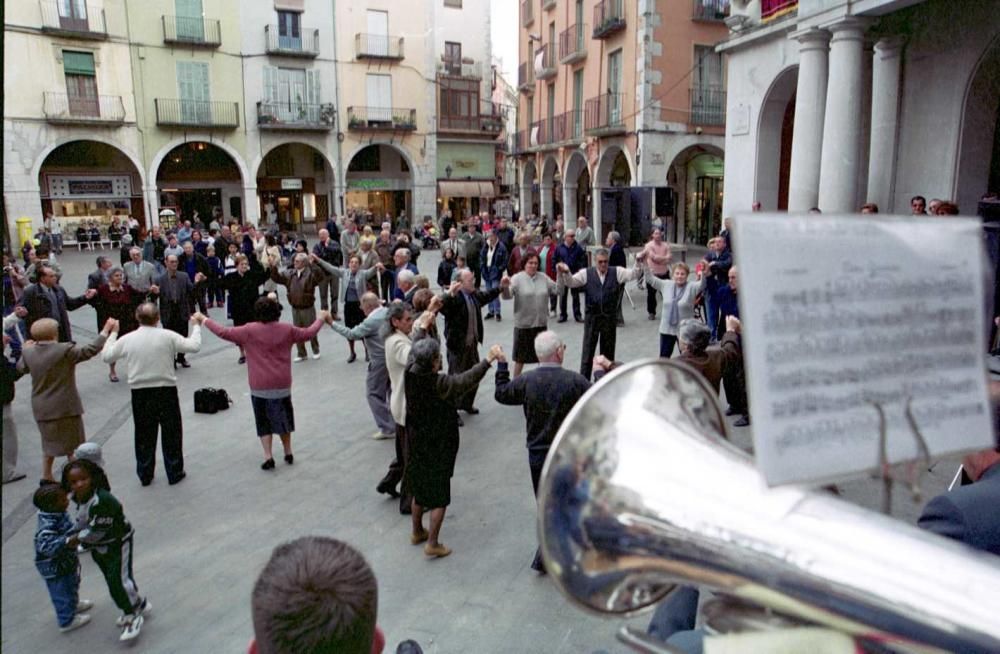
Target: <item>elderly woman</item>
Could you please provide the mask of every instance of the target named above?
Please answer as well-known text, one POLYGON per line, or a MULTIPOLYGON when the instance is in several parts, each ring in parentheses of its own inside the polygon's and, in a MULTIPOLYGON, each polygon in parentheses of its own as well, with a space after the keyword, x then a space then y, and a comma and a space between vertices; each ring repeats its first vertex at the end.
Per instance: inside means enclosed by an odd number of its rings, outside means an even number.
MULTIPOLYGON (((236 254, 234 258, 235 262, 235 271, 224 276, 220 283, 221 287, 229 291, 230 311, 234 326, 239 327, 255 320, 255 305, 260 296, 260 285, 268 278, 268 274, 255 258, 251 259, 242 254, 236 254)), ((246 355, 243 345, 238 343, 240 354, 238 364, 246 363, 246 355)))
MULTIPOLYGON (((138 326, 135 316, 135 310, 145 299, 145 293, 137 291, 125 283, 123 270, 119 267, 113 267, 108 272, 107 283, 100 285, 97 289, 97 294, 92 298, 90 303, 96 310, 99 324, 105 324, 108 318, 114 318, 119 324, 119 337, 135 330, 138 326)), ((110 363, 109 368, 109 382, 119 382, 116 372, 116 363, 110 363)))
MULTIPOLYGON (((669 359, 676 343, 680 322, 694 316, 695 300, 705 283, 699 272, 698 282, 689 282, 690 267, 682 262, 675 265, 671 280, 661 279, 651 272, 647 265, 645 279, 647 285, 663 295, 663 307, 659 329, 660 340, 659 355, 669 359)), ((645 252, 636 258, 645 265, 645 252)))
MULTIPOLYGON (((368 282, 376 276, 382 269, 381 263, 366 270, 361 270, 361 258, 358 254, 350 255, 347 267, 335 267, 315 254, 310 254, 310 260, 328 274, 339 279, 340 288, 338 297, 343 298, 344 304, 344 318, 346 327, 351 330, 365 320, 365 315, 361 307, 361 298, 367 291, 368 282)), ((350 355, 347 363, 352 363, 357 359, 354 340, 348 339, 350 355)), ((366 343, 362 341, 365 351, 365 361, 370 361, 366 343)), ((336 310, 336 305, 331 308, 336 310)))
POLYGON ((555 298, 558 294, 558 284, 540 270, 540 256, 532 250, 524 257, 524 270, 515 274, 511 279, 509 286, 503 289, 503 299, 514 299, 514 339, 512 355, 514 363, 514 377, 520 376, 525 363, 538 363, 534 345, 535 338, 547 329, 547 319, 549 315, 550 298, 555 298))
POLYGON ((441 349, 438 340, 426 338, 413 344, 405 373, 406 418, 409 435, 409 446, 406 477, 408 486, 413 495, 411 543, 415 545, 425 542, 424 553, 432 557, 445 557, 452 551, 440 542, 439 535, 447 507, 450 503, 450 480, 453 475, 459 444, 458 416, 455 404, 469 393, 473 393, 501 351, 497 344, 492 347, 487 357, 465 372, 455 375, 441 374, 441 349), (430 531, 424 529, 422 519, 424 511, 430 511, 430 531))
POLYGON ((720 344, 710 347, 711 335, 709 327, 697 319, 686 319, 680 323, 678 333, 678 348, 680 352, 679 359, 701 373, 718 395, 722 381, 738 373, 742 367, 742 353, 740 339, 740 324, 738 319, 729 316, 726 322, 727 330, 720 344))

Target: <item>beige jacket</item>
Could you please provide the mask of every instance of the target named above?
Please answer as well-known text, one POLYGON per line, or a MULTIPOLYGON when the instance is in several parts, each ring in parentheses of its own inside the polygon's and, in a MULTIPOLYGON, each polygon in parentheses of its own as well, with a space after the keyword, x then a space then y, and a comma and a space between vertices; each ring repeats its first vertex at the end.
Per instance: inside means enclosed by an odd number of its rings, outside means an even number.
POLYGON ((405 426, 406 406, 404 383, 405 369, 412 343, 409 336, 397 331, 385 339, 385 357, 391 385, 390 411, 396 423, 401 426, 405 426))
POLYGON ((41 342, 24 348, 18 366, 19 371, 30 373, 32 378, 32 407, 34 416, 37 421, 51 420, 81 415, 85 412, 76 386, 75 373, 76 365, 93 357, 101 351, 106 339, 105 335, 100 335, 89 345, 78 345, 72 342, 41 342))

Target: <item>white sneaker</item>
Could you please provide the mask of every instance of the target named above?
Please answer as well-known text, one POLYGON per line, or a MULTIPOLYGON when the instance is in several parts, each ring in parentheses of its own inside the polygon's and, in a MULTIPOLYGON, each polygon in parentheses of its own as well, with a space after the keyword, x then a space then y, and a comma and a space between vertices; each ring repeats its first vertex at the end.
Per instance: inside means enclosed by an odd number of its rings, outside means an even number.
POLYGON ((137 615, 127 616, 119 640, 123 642, 130 641, 138 637, 143 623, 143 618, 141 614, 137 615))
POLYGON ((372 439, 377 440, 382 440, 386 439, 395 438, 395 433, 376 432, 376 433, 372 435, 372 439))
POLYGON ((301 362, 306 360, 306 357, 302 356, 296 356, 293 360, 293 362, 301 362))
POLYGON ((79 599, 76 608, 76 613, 80 613, 88 611, 95 605, 92 601, 85 599, 79 599))
POLYGON ((69 624, 63 627, 60 627, 60 633, 66 633, 72 631, 85 625, 92 619, 87 615, 76 614, 69 624))
POLYGON ((312 355, 312 359, 316 360, 320 359, 321 355, 321 354, 317 352, 312 355))
MULTIPOLYGON (((137 614, 145 617, 151 614, 152 606, 148 599, 144 599, 137 614)), ((123 614, 116 619, 116 627, 121 628, 125 627, 126 622, 130 616, 123 614)))

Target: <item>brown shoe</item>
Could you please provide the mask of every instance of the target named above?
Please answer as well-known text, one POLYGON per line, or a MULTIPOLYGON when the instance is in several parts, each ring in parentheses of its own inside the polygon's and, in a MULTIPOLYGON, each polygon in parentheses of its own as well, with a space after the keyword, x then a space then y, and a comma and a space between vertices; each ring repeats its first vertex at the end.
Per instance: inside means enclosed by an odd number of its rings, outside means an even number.
POLYGON ((451 554, 452 550, 440 543, 436 546, 426 545, 424 549, 425 554, 430 557, 441 558, 445 557, 451 554))
POLYGON ((419 532, 411 533, 411 544, 416 545, 420 544, 427 541, 429 537, 429 533, 426 529, 419 532))

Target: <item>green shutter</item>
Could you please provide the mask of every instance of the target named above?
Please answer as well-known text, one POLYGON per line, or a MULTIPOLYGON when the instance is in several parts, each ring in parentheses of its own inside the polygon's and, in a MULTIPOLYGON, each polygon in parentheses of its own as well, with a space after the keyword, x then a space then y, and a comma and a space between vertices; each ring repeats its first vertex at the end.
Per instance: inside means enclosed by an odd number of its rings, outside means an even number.
POLYGON ((94 57, 92 53, 77 52, 71 51, 63 51, 64 72, 68 75, 84 75, 95 76, 95 70, 94 57))

